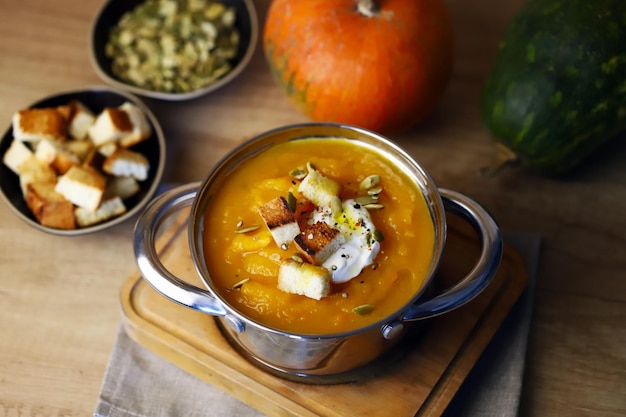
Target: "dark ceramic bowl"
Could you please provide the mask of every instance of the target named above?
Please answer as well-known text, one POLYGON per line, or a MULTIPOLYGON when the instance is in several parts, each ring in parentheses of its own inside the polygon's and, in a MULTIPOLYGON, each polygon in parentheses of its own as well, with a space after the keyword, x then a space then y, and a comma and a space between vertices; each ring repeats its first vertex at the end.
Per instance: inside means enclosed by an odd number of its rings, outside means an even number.
MULTIPOLYGON (((64 230, 47 227, 40 224, 31 212, 27 205, 21 190, 19 177, 4 164, 0 162, 0 193, 10 208, 19 218, 37 229, 56 235, 73 236, 96 232, 121 223, 132 217, 145 206, 154 195, 162 178, 165 162, 166 149, 164 136, 161 128, 153 113, 136 97, 130 94, 113 90, 106 87, 96 87, 64 92, 47 97, 32 104, 27 108, 38 108, 53 107, 67 104, 73 99, 79 100, 96 115, 106 107, 117 107, 126 102, 130 102, 136 105, 144 112, 152 130, 152 135, 146 140, 131 148, 146 156, 150 164, 149 177, 144 181, 140 182, 141 190, 134 196, 124 201, 127 208, 126 213, 102 223, 72 230, 64 230)), ((4 155, 13 140, 13 131, 11 121, 9 121, 9 127, 0 140, 0 155, 4 155)))
POLYGON ((179 101, 197 98, 220 88, 236 78, 248 64, 253 54, 257 43, 258 33, 258 23, 256 11, 252 0, 220 0, 224 5, 236 7, 236 25, 240 34, 240 42, 238 52, 232 63, 234 67, 214 83, 203 88, 185 93, 169 93, 150 90, 132 85, 118 78, 112 71, 112 60, 104 53, 111 29, 118 23, 123 14, 133 9, 146 0, 108 0, 98 13, 93 25, 90 40, 91 62, 98 76, 105 82, 116 88, 125 90, 135 94, 158 99, 172 101, 179 101))

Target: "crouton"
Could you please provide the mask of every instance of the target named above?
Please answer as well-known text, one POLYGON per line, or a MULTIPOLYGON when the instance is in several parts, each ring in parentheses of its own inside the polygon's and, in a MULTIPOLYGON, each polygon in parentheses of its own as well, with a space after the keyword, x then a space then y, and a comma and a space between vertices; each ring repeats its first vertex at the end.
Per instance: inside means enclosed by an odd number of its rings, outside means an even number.
POLYGON ((100 154, 96 148, 93 148, 88 154, 83 161, 82 165, 96 170, 101 171, 102 165, 104 161, 105 157, 101 154, 100 154))
POLYGON ((102 166, 102 170, 106 173, 117 176, 130 176, 140 181, 146 180, 148 176, 149 166, 149 161, 143 154, 124 148, 119 148, 104 160, 102 166))
POLYGON ((34 157, 33 153, 30 148, 21 141, 13 140, 7 150, 3 156, 3 163, 12 171, 17 174, 19 174, 19 166, 29 159, 34 157))
POLYGON ((68 172, 60 177, 56 185, 55 190, 77 206, 90 210, 94 210, 98 208, 103 196, 106 184, 106 180, 104 176, 97 171, 89 167, 81 166, 72 166, 68 172))
POLYGON ((49 139, 66 140, 67 120, 54 108, 35 108, 22 110, 14 114, 12 118, 13 134, 15 140, 30 142, 37 142, 43 139, 49 139))
POLYGON ((100 223, 125 213, 127 210, 122 200, 119 196, 103 200, 99 207, 95 210, 89 210, 82 207, 76 207, 74 213, 76 222, 79 227, 86 227, 100 223))
POLYGON ((111 196, 118 196, 124 200, 129 198, 137 194, 140 190, 140 186, 136 179, 132 177, 118 176, 109 178, 105 191, 104 198, 107 198, 111 196))
POLYGON ((55 184, 50 182, 34 182, 27 184, 26 198, 26 202, 29 208, 37 220, 44 226, 61 229, 76 229, 74 214, 74 207, 72 203, 64 198, 63 196, 55 191, 55 184))
POLYGON ((60 174, 66 173, 72 166, 80 164, 79 158, 75 155, 65 150, 63 146, 65 142, 61 142, 51 139, 42 139, 37 145, 35 153, 35 157, 45 164, 49 165, 60 174))
POLYGON ((53 139, 43 139, 37 144, 34 155, 42 164, 49 165, 53 162, 56 157, 57 152, 60 147, 57 142, 53 139))
POLYGON ((89 109, 80 102, 76 100, 72 100, 68 105, 71 109, 71 113, 68 119, 68 132, 70 137, 76 139, 81 140, 86 138, 90 127, 94 124, 96 117, 89 109))
POLYGON ((81 163, 85 159, 94 148, 93 143, 89 140, 69 140, 63 144, 63 148, 68 152, 76 156, 81 163))
POLYGON ((287 245, 300 233, 300 229, 295 217, 294 213, 289 206, 287 200, 283 197, 278 197, 261 206, 258 211, 269 229, 276 244, 280 247, 287 245))
POLYGON ((67 105, 60 105, 55 108, 55 109, 65 120, 69 122, 69 121, 72 117, 75 110, 74 106, 70 104, 65 104, 67 105))
POLYGON ((343 235, 336 229, 323 222, 317 222, 304 228, 293 240, 298 250, 309 263, 317 265, 321 264, 345 242, 343 235))
POLYGON ((31 157, 27 159, 18 167, 20 186, 24 197, 26 197, 27 189, 27 185, 31 183, 38 182, 56 183, 57 178, 57 174, 50 166, 43 164, 32 154, 31 157))
POLYGON ((133 130, 133 125, 127 112, 118 108, 105 108, 96 118, 93 124, 89 127, 88 134, 95 146, 99 146, 109 142, 114 142, 127 135, 131 134, 133 130))
POLYGON ((55 159, 49 166, 54 169, 58 174, 62 175, 66 173, 72 166, 79 165, 80 162, 77 156, 65 151, 62 151, 57 154, 55 159))
POLYGON ((341 190, 341 185, 331 179, 326 177, 317 170, 310 170, 309 172, 299 185, 298 191, 318 206, 323 207, 331 206, 331 201, 337 198, 341 190))
POLYGON ((279 270, 278 279, 278 288, 283 291, 290 293, 301 295, 318 300, 326 296, 330 293, 330 288, 331 275, 329 271, 322 267, 296 261, 289 259, 282 262, 279 270))
POLYGON ((110 142, 98 147, 98 153, 99 153, 105 157, 107 157, 113 154, 119 147, 118 143, 116 142, 110 142))
POLYGON ((129 102, 124 102, 119 108, 127 113, 133 127, 131 133, 120 138, 119 141, 120 146, 128 148, 137 144, 149 138, 152 132, 149 124, 143 111, 135 105, 129 102))
POLYGON ((113 154, 118 148, 117 142, 110 142, 96 148, 92 146, 92 148, 83 161, 83 165, 91 167, 101 171, 105 158, 113 154))

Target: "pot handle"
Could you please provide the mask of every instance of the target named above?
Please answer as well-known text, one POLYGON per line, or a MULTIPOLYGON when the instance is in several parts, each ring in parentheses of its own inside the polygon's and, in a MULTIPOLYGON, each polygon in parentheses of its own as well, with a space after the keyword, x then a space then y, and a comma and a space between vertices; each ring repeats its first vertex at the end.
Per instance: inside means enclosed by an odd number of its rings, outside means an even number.
POLYGON ((137 265, 143 276, 149 284, 165 297, 184 306, 216 316, 223 316, 227 313, 223 305, 208 291, 190 284, 174 276, 161 262, 155 246, 156 238, 161 227, 172 215, 186 207, 191 206, 201 183, 196 182, 184 185, 168 190, 156 198, 146 207, 137 220, 134 231, 134 249, 137 265))
POLYGON ((477 203, 465 195, 446 189, 439 189, 444 205, 447 210, 459 215, 470 223, 481 238, 481 253, 476 263, 469 273, 454 285, 442 293, 423 302, 418 302, 407 310, 402 318, 402 321, 412 321, 424 319, 442 314, 461 306, 475 297, 490 283, 498 269, 503 253, 503 242, 500 229, 490 215, 477 203))

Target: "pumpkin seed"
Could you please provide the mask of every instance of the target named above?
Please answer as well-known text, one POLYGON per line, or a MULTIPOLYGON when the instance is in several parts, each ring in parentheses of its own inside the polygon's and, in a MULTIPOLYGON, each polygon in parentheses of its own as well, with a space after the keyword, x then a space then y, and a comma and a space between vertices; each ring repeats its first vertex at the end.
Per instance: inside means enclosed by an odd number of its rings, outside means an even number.
POLYGON ((173 93, 184 93, 196 90, 212 84, 232 69, 232 59, 236 56, 240 40, 240 34, 235 25, 235 9, 215 0, 147 0, 122 16, 119 22, 111 31, 104 51, 112 61, 111 69, 115 76, 128 83, 151 90, 173 93))
POLYGON ((302 263, 303 263, 303 259, 299 254, 295 254, 291 256, 291 260, 292 259, 297 262, 302 263))
POLYGON ((242 234, 257 230, 258 229, 261 227, 258 225, 250 225, 252 226, 243 227, 236 229, 235 232, 236 233, 242 234))
POLYGON ((368 195, 373 196, 379 197, 379 196, 382 191, 382 187, 378 186, 380 187, 374 187, 367 190, 368 195))
POLYGON ((308 172, 314 171, 318 169, 312 164, 314 163, 308 162, 307 161, 306 165, 308 172))
POLYGON ((369 196, 360 196, 355 198, 355 202, 359 204, 365 206, 363 205, 371 204, 375 203, 378 199, 368 195, 369 196))
POLYGON ((378 229, 376 229, 373 231, 373 235, 374 239, 378 242, 380 242, 384 241, 384 236, 382 231, 378 229))
POLYGON ((296 206, 297 202, 295 197, 292 192, 289 192, 287 196, 287 202, 289 207, 292 212, 295 212, 296 210, 296 206))
POLYGON ((373 305, 369 304, 364 304, 358 306, 353 309, 353 312, 360 315, 365 315, 371 313, 375 308, 373 305))
POLYGON ((289 173, 290 176, 296 179, 301 180, 307 175, 307 171, 305 169, 299 168, 298 168, 291 170, 289 173))
POLYGON ((371 203, 369 204, 364 204, 363 207, 369 210, 373 210, 382 209, 384 208, 384 205, 382 204, 371 203))
POLYGON ((245 278, 235 283, 232 287, 232 289, 237 289, 241 288, 244 284, 250 281, 250 278, 245 278))
POLYGON ((381 178, 379 175, 373 174, 374 175, 370 175, 361 181, 360 185, 360 189, 364 190, 368 190, 375 186, 379 183, 381 178))

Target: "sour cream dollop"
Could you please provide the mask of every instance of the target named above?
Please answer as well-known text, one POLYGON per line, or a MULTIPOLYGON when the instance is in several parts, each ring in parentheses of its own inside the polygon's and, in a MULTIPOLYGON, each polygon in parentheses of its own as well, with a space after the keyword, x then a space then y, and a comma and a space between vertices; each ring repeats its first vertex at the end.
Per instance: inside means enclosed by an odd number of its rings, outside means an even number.
POLYGON ((346 241, 321 265, 332 273, 332 283, 344 283, 359 275, 362 270, 373 263, 380 250, 380 243, 374 238, 376 228, 372 221, 368 210, 351 198, 342 202, 342 213, 335 217, 329 208, 320 208, 313 212, 309 220, 311 224, 321 221, 339 230, 346 241))

